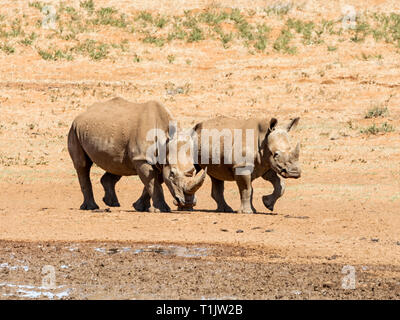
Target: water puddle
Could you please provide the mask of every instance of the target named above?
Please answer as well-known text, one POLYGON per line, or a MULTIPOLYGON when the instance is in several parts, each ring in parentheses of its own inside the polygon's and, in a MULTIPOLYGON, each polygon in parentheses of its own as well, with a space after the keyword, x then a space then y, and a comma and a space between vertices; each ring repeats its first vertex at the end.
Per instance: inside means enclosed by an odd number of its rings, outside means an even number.
POLYGON ((8 289, 8 293, 3 293, 2 296, 5 297, 13 297, 17 296, 17 297, 30 299, 47 298, 51 300, 65 298, 69 296, 71 289, 67 288, 65 290, 65 286, 59 286, 54 289, 50 289, 40 286, 39 287, 30 285, 21 285, 10 283, 0 283, 0 288, 4 288, 8 289))
POLYGON ((119 248, 113 248, 107 249, 102 247, 98 247, 94 248, 95 251, 100 253, 112 255, 118 253, 127 253, 129 252, 133 254, 139 254, 148 252, 151 253, 155 253, 168 256, 174 256, 188 258, 192 258, 206 256, 208 255, 208 249, 200 247, 187 247, 171 245, 167 246, 157 245, 149 245, 144 247, 138 248, 125 247, 119 248))
POLYGON ((26 272, 29 271, 29 266, 14 266, 10 265, 7 263, 4 263, 0 264, 0 269, 5 268, 5 269, 14 270, 22 269, 23 270, 26 272))

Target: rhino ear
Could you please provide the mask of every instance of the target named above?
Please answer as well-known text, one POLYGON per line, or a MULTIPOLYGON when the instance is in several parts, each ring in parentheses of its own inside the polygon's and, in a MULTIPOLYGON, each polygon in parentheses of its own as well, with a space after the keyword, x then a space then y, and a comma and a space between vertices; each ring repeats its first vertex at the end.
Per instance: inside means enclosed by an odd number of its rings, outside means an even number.
POLYGON ((290 123, 288 124, 286 128, 287 132, 288 132, 293 128, 295 128, 298 124, 300 118, 299 117, 295 117, 297 118, 292 119, 290 123))
POLYGON ((168 136, 168 140, 173 140, 176 134, 177 130, 177 123, 174 121, 170 121, 169 124, 167 136, 168 136))
POLYGON ((270 132, 274 130, 278 122, 279 121, 275 118, 271 118, 269 125, 269 130, 270 132))

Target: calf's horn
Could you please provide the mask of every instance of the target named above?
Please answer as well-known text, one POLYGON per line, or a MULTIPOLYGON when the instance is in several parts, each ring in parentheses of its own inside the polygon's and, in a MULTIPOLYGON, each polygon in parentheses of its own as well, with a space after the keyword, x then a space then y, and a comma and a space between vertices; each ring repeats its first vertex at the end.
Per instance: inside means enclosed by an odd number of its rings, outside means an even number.
POLYGON ((298 160, 299 158, 300 149, 300 145, 298 142, 295 148, 292 152, 291 155, 292 155, 294 159, 298 160))
POLYGON ((207 167, 203 172, 202 174, 198 173, 195 177, 190 179, 187 183, 184 189, 185 193, 189 194, 193 194, 192 195, 201 187, 205 180, 207 171, 207 167))

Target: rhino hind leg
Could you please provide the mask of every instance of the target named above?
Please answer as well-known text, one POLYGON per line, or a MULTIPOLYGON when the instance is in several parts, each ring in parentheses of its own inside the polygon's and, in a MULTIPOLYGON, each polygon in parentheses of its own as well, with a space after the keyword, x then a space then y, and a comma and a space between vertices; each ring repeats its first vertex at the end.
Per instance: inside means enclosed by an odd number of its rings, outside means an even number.
POLYGON ((152 201, 152 205, 148 208, 149 212, 170 212, 171 210, 165 201, 164 195, 159 175, 150 164, 145 161, 140 161, 136 165, 136 170, 148 193, 152 201))
POLYGON ((139 199, 135 202, 133 204, 133 208, 134 206, 135 210, 140 212, 149 211, 150 207, 151 207, 150 200, 151 198, 145 187, 144 188, 142 194, 139 199))
POLYGON ((239 189, 241 201, 241 205, 239 211, 238 209, 238 213, 253 213, 256 211, 254 208, 252 203, 253 191, 251 183, 251 176, 249 175, 235 175, 235 179, 239 189))
POLYGON ((80 208, 82 210, 94 210, 99 208, 94 199, 92 186, 90 178, 90 170, 93 163, 83 149, 76 135, 75 131, 72 128, 69 133, 68 140, 68 149, 75 168, 77 173, 82 193, 84 197, 84 201, 80 208))
POLYGON ((276 202, 284 193, 285 189, 285 185, 283 179, 278 176, 272 169, 270 169, 262 176, 264 180, 270 181, 274 188, 273 193, 269 195, 263 196, 262 199, 263 202, 266 207, 267 208, 272 211, 274 210, 274 206, 276 202))
POLYGON ((112 207, 120 207, 120 203, 119 202, 115 191, 115 187, 116 183, 120 180, 121 176, 112 174, 108 172, 106 172, 102 177, 100 181, 103 186, 105 192, 105 196, 103 198, 104 203, 109 206, 112 207))
POLYGON ((215 200, 217 204, 217 208, 216 211, 219 212, 233 212, 233 210, 226 202, 224 198, 224 181, 220 180, 217 179, 210 176, 211 177, 212 185, 211 195, 214 200, 215 200))

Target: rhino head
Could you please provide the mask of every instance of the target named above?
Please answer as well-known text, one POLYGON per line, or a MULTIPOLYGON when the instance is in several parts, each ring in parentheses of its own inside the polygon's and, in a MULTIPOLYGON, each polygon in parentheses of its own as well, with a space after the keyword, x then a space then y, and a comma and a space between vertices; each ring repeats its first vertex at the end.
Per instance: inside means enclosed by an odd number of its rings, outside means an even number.
POLYGON ((196 204, 196 199, 195 194, 205 181, 207 169, 199 171, 196 175, 196 170, 194 165, 193 148, 194 142, 190 134, 184 132, 168 138, 167 143, 167 161, 162 170, 163 178, 174 199, 174 204, 181 210, 191 211, 196 204))
POLYGON ((296 127, 299 121, 299 116, 290 122, 285 128, 276 128, 277 122, 275 118, 270 119, 269 134, 267 140, 268 149, 270 150, 269 159, 272 169, 281 176, 285 178, 299 178, 301 175, 301 170, 299 164, 299 158, 300 146, 298 142, 295 148, 291 148, 289 134, 289 132, 292 128, 296 127))

